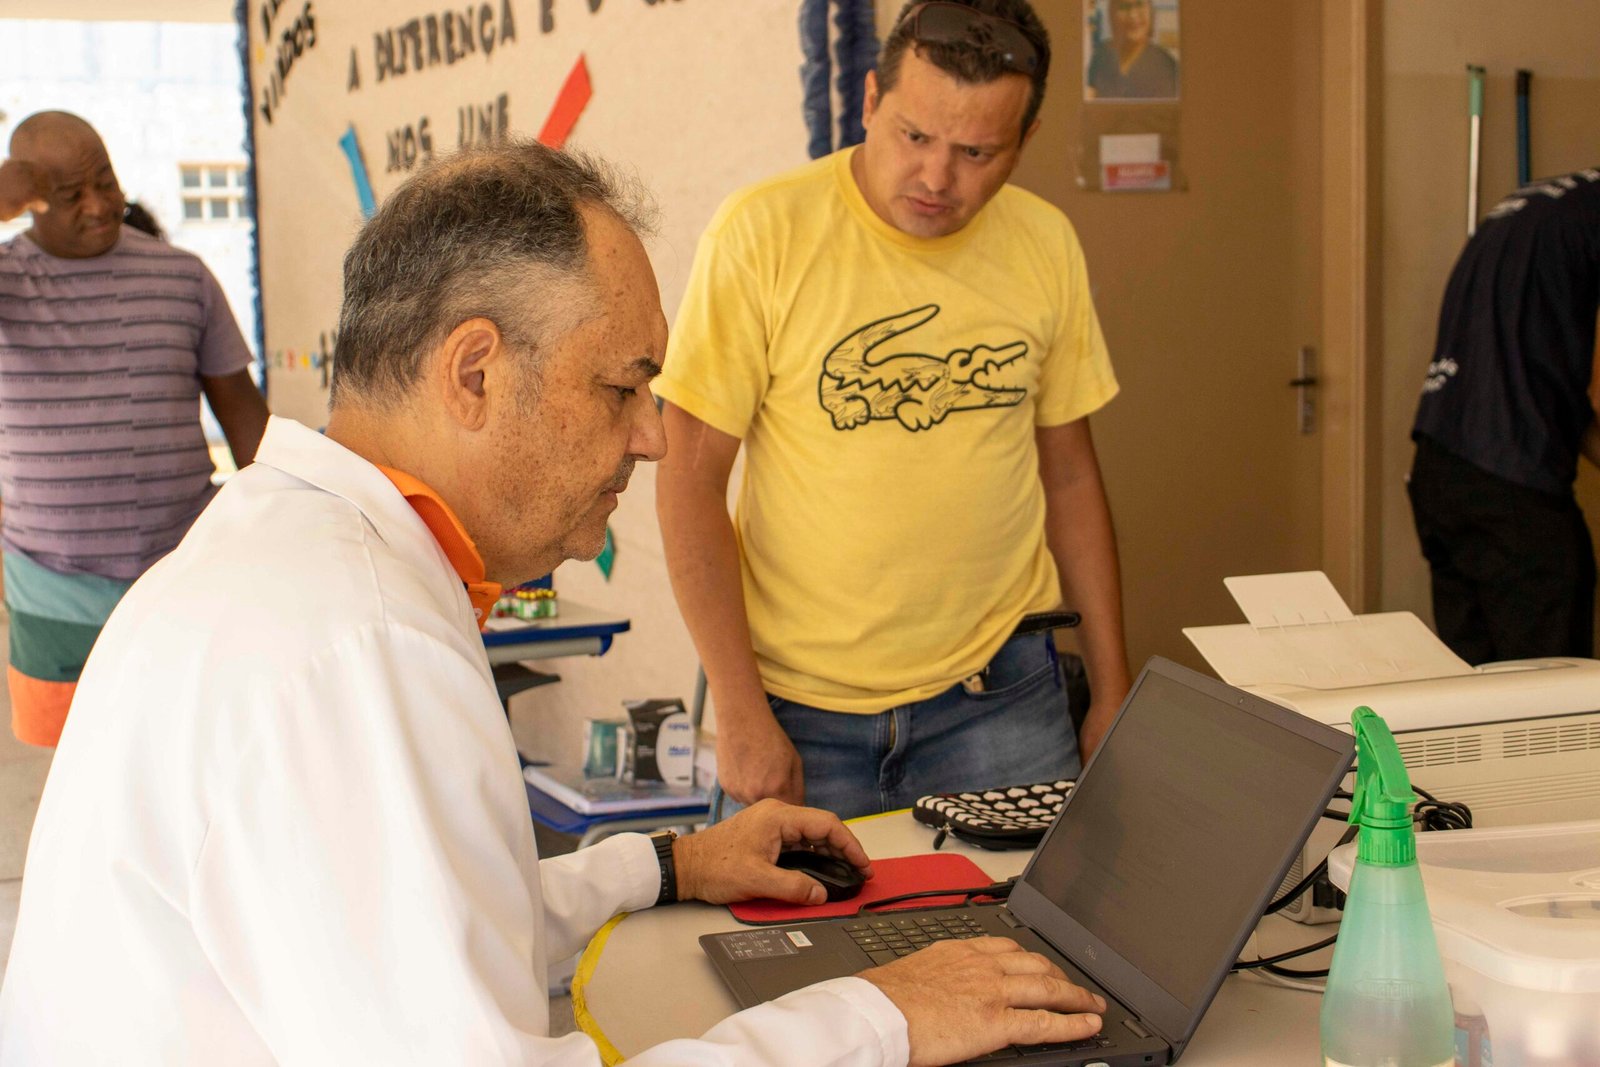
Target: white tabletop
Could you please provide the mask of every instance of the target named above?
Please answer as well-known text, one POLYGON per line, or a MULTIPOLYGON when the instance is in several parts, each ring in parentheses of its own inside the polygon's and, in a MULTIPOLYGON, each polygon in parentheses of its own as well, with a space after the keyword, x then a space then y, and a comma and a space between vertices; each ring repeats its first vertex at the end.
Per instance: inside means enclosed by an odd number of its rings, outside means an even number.
MULTIPOLYGON (((586 950, 572 991, 578 1025, 595 1040, 611 1062, 667 1040, 701 1034, 738 1008, 698 946, 699 935, 740 928, 726 908, 700 904, 684 904, 632 914, 603 929, 586 950)), ((1307 1067, 1320 1063, 1318 1028, 1320 995, 1270 983, 1259 976, 1235 974, 1226 980, 1180 1062, 1186 1067, 1307 1067)), ((871 856, 897 856, 931 852, 932 831, 903 812, 854 821, 851 826, 871 856)), ((1275 916, 1264 921, 1259 937, 1270 953, 1321 940, 1333 933, 1333 926, 1306 927, 1275 916)), ((996 879, 1019 874, 1029 857, 1026 851, 994 852, 971 848, 950 838, 942 850, 962 853, 996 879)), ((1289 965, 1310 969, 1326 966, 1326 952, 1289 965)))

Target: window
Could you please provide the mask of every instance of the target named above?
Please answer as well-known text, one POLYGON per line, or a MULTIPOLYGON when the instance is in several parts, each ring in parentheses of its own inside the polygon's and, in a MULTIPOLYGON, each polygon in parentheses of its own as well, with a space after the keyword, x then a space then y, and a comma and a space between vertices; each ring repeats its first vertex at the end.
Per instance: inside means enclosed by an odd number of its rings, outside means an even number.
POLYGON ((245 202, 246 188, 246 169, 243 163, 180 164, 180 183, 183 219, 187 222, 208 223, 248 219, 245 202))

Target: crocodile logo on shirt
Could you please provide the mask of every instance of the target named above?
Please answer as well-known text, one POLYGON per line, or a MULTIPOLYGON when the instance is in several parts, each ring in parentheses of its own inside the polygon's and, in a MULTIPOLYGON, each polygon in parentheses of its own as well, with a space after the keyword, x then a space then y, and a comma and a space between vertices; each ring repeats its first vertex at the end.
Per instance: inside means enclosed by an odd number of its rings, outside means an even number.
POLYGON ((1016 406, 1024 400, 1028 391, 1019 385, 1029 344, 1020 340, 994 347, 982 344, 950 351, 946 356, 878 349, 892 339, 924 325, 940 313, 938 305, 926 305, 864 325, 837 343, 824 358, 819 384, 819 399, 838 431, 852 430, 874 420, 894 420, 913 433, 942 423, 952 411, 1016 406))

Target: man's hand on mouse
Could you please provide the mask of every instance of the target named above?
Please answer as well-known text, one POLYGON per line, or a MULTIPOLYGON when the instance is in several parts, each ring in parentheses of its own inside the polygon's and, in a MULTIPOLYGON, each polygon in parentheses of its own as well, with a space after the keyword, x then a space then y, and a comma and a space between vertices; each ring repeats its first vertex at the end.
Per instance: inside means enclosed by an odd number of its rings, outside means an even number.
POLYGON ((907 1019, 911 1067, 928 1067, 959 1062, 1010 1045, 1082 1040, 1099 1032, 1106 1005, 1102 998, 1068 981, 1064 973, 1043 956, 1026 951, 1007 938, 984 937, 938 942, 890 964, 864 971, 858 976, 879 987, 907 1019))
POLYGON ((827 894, 820 882, 798 871, 781 869, 774 865, 779 852, 789 848, 812 847, 842 858, 871 877, 871 864, 859 842, 835 815, 818 809, 795 807, 768 798, 742 810, 730 819, 673 842, 680 899, 698 899, 715 905, 763 897, 798 904, 822 904, 827 894))

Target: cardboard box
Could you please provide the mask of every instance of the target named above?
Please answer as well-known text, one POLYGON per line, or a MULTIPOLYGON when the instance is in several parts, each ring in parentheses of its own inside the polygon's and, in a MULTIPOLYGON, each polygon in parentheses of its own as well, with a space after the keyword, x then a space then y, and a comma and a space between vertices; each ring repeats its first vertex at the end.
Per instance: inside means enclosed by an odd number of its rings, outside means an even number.
POLYGON ((695 728, 682 701, 676 698, 625 702, 628 718, 626 742, 623 748, 622 779, 631 782, 662 782, 671 786, 692 786, 694 781, 695 728))

